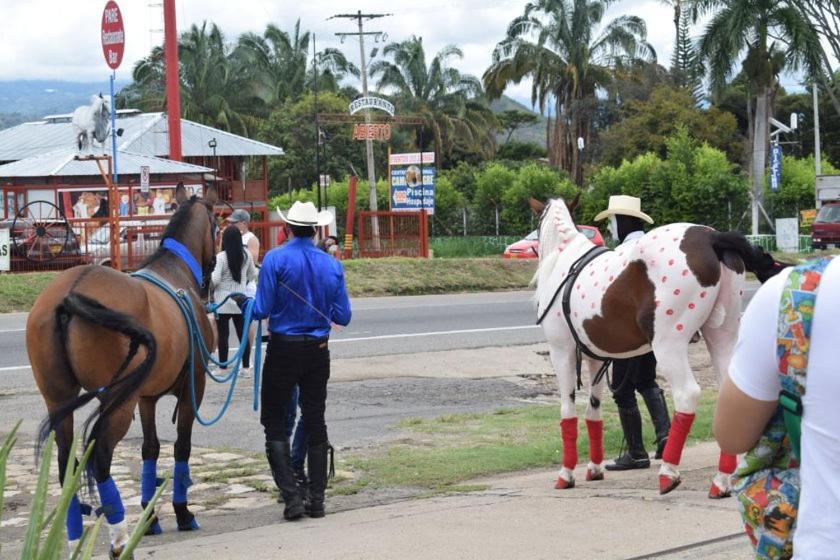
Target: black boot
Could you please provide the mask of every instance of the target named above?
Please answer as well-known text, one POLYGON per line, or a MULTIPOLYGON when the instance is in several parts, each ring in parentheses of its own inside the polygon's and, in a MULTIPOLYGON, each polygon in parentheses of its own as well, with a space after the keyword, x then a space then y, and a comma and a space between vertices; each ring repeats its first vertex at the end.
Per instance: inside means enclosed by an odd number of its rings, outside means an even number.
POLYGON ((319 518, 324 517, 325 513, 324 499, 328 473, 328 452, 332 449, 328 441, 314 446, 310 445, 308 451, 307 466, 308 464, 309 485, 308 500, 306 503, 306 513, 313 518, 319 518))
POLYGON ((627 448, 614 462, 605 466, 607 470, 614 471, 649 468, 650 464, 650 460, 644 446, 642 434, 642 425, 641 416, 637 406, 632 408, 619 408, 619 414, 627 448))
POLYGON ((651 417, 655 432, 657 449, 656 450, 655 459, 661 459, 667 441, 670 428, 670 417, 668 412, 667 403, 664 392, 660 387, 654 387, 641 392, 651 417))
POLYGON ((293 520, 301 518, 305 511, 304 505, 300 491, 290 466, 290 447, 288 441, 266 441, 266 453, 275 483, 280 491, 285 505, 283 517, 288 520, 293 520))

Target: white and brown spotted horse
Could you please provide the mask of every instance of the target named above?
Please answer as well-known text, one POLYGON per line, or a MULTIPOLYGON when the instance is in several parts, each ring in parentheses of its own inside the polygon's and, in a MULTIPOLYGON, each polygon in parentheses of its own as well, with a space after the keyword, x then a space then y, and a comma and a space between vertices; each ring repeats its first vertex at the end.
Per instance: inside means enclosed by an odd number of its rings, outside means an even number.
MULTIPOLYGON (((739 326, 745 267, 763 280, 779 270, 770 256, 749 244, 739 232, 718 232, 705 226, 682 223, 657 227, 635 243, 602 253, 586 265, 572 282, 568 303, 568 322, 560 302, 572 267, 595 246, 577 230, 565 203, 557 198, 545 205, 532 199, 531 208, 541 215, 539 235, 540 259, 536 276, 538 312, 549 346, 551 360, 558 379, 561 401, 563 460, 555 488, 572 488, 575 483, 573 471, 577 463, 577 417, 574 401, 576 385, 576 340, 569 326, 592 355, 609 359, 639 356, 652 351, 672 391, 675 411, 659 474, 660 494, 668 493, 679 485, 681 453, 690 430, 701 391, 688 361, 688 346, 694 334, 701 331, 720 381, 728 368, 739 326)), ((585 419, 589 436, 589 461, 586 480, 603 480, 603 423, 601 419, 600 401, 605 382, 603 378, 592 385, 585 419)), ((736 466, 735 456, 722 453, 709 495, 714 498, 730 495, 729 479, 736 466)), ((603 362, 584 355, 592 380, 603 362)))

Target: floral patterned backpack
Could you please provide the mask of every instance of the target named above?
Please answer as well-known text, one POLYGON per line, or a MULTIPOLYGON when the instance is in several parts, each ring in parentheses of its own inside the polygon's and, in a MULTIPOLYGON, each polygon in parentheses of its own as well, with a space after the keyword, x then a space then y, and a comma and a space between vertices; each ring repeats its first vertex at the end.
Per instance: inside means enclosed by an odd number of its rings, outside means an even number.
POLYGON ((746 532, 754 546, 757 559, 767 560, 790 559, 793 554, 793 538, 798 508, 800 486, 798 462, 800 457, 801 421, 803 410, 801 398, 805 391, 811 328, 820 278, 831 259, 821 259, 798 266, 791 271, 782 294, 777 332, 777 356, 781 386, 778 408, 756 445, 743 457, 733 478, 734 486, 746 532))

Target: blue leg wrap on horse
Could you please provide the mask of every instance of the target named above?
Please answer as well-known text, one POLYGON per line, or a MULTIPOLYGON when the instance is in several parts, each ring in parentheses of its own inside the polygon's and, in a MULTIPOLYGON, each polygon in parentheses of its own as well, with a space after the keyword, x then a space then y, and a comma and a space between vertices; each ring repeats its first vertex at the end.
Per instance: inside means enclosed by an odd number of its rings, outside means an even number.
POLYGON ((110 477, 104 481, 96 484, 97 486, 102 506, 101 510, 105 516, 109 524, 113 525, 122 522, 125 517, 125 510, 118 490, 112 478, 110 477))
POLYGON ((156 460, 144 460, 142 465, 141 478, 141 501, 146 503, 152 500, 156 491, 157 484, 156 467, 156 460))
POLYGON ((83 533, 83 524, 81 506, 78 497, 74 495, 71 499, 67 513, 66 524, 68 540, 72 541, 80 539, 83 533))
POLYGON ((190 471, 188 463, 185 461, 177 461, 174 466, 173 481, 173 489, 172 502, 178 504, 187 502, 187 490, 192 484, 190 477, 190 471))

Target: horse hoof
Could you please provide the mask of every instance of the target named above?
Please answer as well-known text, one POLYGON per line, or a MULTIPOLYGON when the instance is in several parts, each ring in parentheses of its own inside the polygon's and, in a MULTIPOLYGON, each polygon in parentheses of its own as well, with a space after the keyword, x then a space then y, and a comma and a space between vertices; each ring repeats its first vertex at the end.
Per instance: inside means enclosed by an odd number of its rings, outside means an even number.
POLYGON ((681 482, 680 476, 659 475, 659 483, 660 489, 659 491, 660 495, 664 495, 670 492, 679 486, 681 482))
POLYGON ((155 520, 148 528, 145 534, 147 536, 152 536, 159 535, 163 532, 158 520, 155 520))
POLYGON ((189 523, 182 525, 178 524, 178 531, 188 531, 199 530, 200 526, 194 516, 189 523))
POLYGON ((591 469, 587 469, 586 474, 586 481, 599 481, 604 480, 604 472, 600 471, 596 472, 591 469))
MULTIPOLYGON (((122 548, 118 549, 113 549, 112 547, 109 551, 109 560, 119 560, 120 557, 123 551, 123 549, 122 548)), ((128 558, 128 560, 134 560, 134 557, 132 553, 128 558)))
POLYGON ((575 480, 566 481, 563 477, 558 477, 554 487, 555 489, 562 490, 574 488, 575 484, 575 480))
POLYGON ((731 490, 727 489, 721 489, 718 485, 713 482, 710 488, 708 496, 711 499, 722 499, 727 498, 731 496, 731 490))

